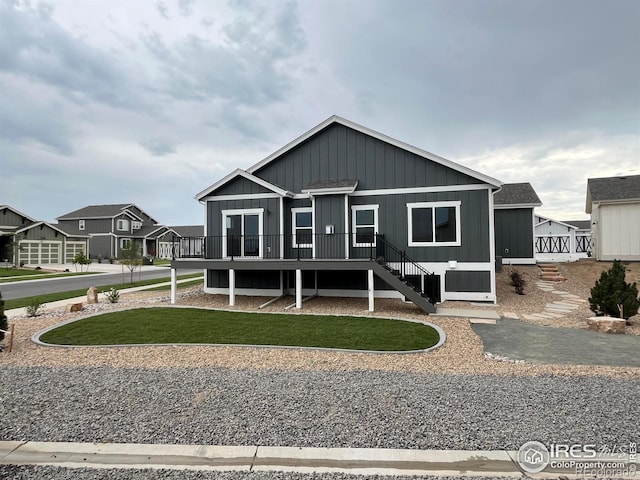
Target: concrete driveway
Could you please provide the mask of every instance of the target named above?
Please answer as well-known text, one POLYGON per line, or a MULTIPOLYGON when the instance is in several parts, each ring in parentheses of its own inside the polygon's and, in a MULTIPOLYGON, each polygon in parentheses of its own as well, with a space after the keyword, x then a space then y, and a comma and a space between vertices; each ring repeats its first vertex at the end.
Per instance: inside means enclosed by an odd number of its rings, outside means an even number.
POLYGON ((541 364, 561 364, 640 367, 640 336, 633 335, 607 334, 586 330, 567 328, 558 328, 535 325, 513 319, 503 318, 492 324, 477 323, 472 325, 473 330, 480 336, 484 346, 484 351, 512 359, 541 364))

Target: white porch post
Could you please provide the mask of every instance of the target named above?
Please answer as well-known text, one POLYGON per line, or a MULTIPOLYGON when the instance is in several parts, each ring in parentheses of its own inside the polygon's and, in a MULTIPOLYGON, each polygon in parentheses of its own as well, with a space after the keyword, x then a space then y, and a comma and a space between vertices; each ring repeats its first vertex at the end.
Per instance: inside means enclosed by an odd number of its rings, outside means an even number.
POLYGON ((296 269, 296 308, 301 310, 302 306, 302 273, 300 269, 296 269))
POLYGON ((374 311, 374 274, 373 270, 368 270, 368 295, 369 307, 369 311, 372 312, 374 311))
POLYGON ((233 269, 229 269, 229 306, 235 306, 235 270, 233 269))
POLYGON ((171 287, 170 302, 172 305, 176 304, 177 290, 177 279, 176 270, 175 268, 171 268, 171 287))

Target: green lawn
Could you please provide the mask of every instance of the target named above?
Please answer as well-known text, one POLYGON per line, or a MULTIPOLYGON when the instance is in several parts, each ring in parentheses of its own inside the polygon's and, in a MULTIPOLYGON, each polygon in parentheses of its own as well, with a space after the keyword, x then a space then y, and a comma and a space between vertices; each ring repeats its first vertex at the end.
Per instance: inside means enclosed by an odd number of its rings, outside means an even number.
POLYGON ((8 268, 0 268, 0 278, 8 277, 23 276, 38 275, 42 275, 47 273, 40 270, 26 269, 12 267, 8 268))
POLYGON ((36 279, 46 279, 72 276, 91 275, 98 273, 99 272, 58 272, 54 273, 50 272, 44 272, 40 270, 27 270, 14 268, 6 269, 0 268, 0 283, 4 283, 24 281, 36 279))
POLYGON ((384 351, 402 351, 424 349, 435 345, 439 339, 437 331, 429 325, 404 321, 367 317, 329 316, 232 312, 192 308, 153 307, 112 312, 79 320, 52 330, 41 336, 40 340, 46 343, 62 345, 176 344, 185 343, 299 346, 384 351))
MULTIPOLYGON (((86 295, 88 289, 90 285, 90 282, 86 288, 77 290, 41 295, 34 297, 27 297, 9 300, 5 300, 5 310, 17 308, 25 307, 31 304, 34 298, 37 298, 42 304, 86 295)), ((171 279, 164 278, 162 279, 154 279, 131 283, 117 284, 96 287, 100 293, 104 292, 108 292, 110 288, 120 290, 133 287, 151 285, 167 282, 171 279)), ((202 281, 203 273, 181 275, 176 278, 178 279, 198 278, 201 283, 202 281)), ((178 287, 182 286, 178 283, 178 287)))

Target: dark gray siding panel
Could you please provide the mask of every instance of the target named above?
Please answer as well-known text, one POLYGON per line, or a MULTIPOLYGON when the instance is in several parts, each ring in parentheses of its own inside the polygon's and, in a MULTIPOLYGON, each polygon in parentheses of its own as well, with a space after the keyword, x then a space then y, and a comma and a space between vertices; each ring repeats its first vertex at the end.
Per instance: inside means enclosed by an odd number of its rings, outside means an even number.
POLYGON ((274 192, 243 177, 239 176, 217 190, 211 195, 231 195, 246 194, 269 193, 274 193, 274 192))
POLYGON ((344 236, 345 230, 344 220, 345 200, 343 195, 316 196, 315 203, 316 252, 317 257, 345 258, 345 240, 344 236), (335 235, 326 235, 326 227, 333 224, 335 235))
POLYGON ((521 209, 499 209, 495 211, 495 225, 496 255, 506 258, 534 258, 533 245, 533 236, 532 209, 523 208, 521 209))
POLYGON ((359 180, 359 190, 481 183, 478 180, 462 173, 342 125, 333 124, 254 173, 259 177, 290 191, 300 192, 310 181, 354 178, 359 180))
POLYGON ((445 278, 445 290, 449 292, 491 292, 491 277, 490 272, 478 271, 456 271, 447 271, 445 278))
POLYGON ((207 202, 207 224, 208 230, 205 235, 212 236, 220 236, 223 234, 222 229, 222 210, 247 209, 264 208, 263 219, 263 235, 275 235, 279 234, 279 204, 280 200, 278 198, 268 199, 239 200, 219 201, 213 201, 207 202))
POLYGON ((385 235, 386 239, 396 246, 405 250, 412 259, 419 262, 445 262, 451 260, 456 260, 462 262, 488 262, 490 258, 489 225, 489 203, 488 190, 472 190, 468 191, 429 193, 398 195, 384 195, 368 197, 350 197, 350 205, 379 204, 379 232, 385 235), (407 203, 424 202, 455 201, 461 201, 460 211, 461 233, 461 246, 445 247, 441 246, 425 247, 408 247, 408 216, 407 203))
POLYGON ((96 236, 90 238, 89 243, 89 250, 91 258, 96 258, 97 256, 101 256, 104 258, 108 258, 113 255, 112 250, 112 242, 115 240, 110 236, 96 236))
MULTIPOLYGON (((261 271, 239 270, 235 272, 235 283, 236 288, 269 289, 276 289, 280 288, 280 271, 261 271)), ((207 270, 207 286, 210 288, 229 288, 228 270, 207 270)))
POLYGON ((38 225, 23 232, 19 234, 20 240, 38 240, 49 241, 53 240, 58 241, 64 241, 65 236, 57 231, 45 225, 38 225))

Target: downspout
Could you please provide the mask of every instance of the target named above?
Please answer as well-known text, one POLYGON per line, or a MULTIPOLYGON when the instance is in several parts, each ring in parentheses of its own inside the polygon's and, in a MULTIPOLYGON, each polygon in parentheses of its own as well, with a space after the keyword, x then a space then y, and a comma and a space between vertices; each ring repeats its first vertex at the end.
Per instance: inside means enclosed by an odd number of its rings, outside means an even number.
POLYGON ((491 266, 490 270, 491 282, 491 292, 494 298, 494 304, 497 303, 496 276, 496 272, 495 231, 495 223, 494 200, 494 195, 502 190, 502 184, 494 193, 490 188, 489 190, 489 208, 490 254, 490 258, 491 266))

